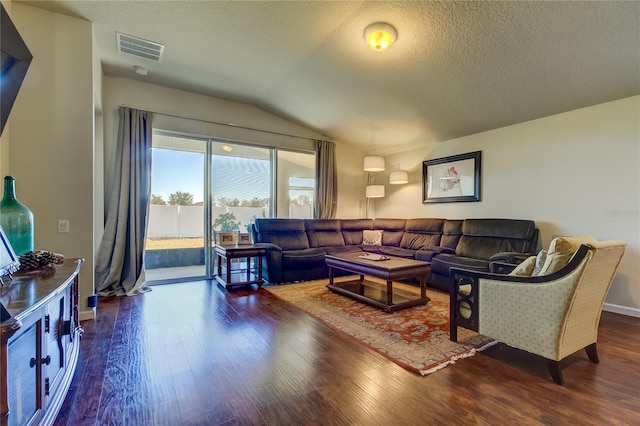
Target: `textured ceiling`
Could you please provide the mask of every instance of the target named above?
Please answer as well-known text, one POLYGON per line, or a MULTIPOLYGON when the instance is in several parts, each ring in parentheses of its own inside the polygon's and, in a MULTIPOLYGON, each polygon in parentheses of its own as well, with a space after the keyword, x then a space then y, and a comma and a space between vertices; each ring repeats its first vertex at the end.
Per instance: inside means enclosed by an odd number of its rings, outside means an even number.
POLYGON ((381 154, 451 139, 629 96, 640 94, 640 2, 528 2, 475 2, 257 1, 53 1, 19 1, 94 22, 98 48, 105 73, 249 103, 301 124, 338 141, 381 154), (116 31, 165 44, 164 59, 158 64, 116 52, 116 31), (399 40, 386 52, 374 52, 363 42, 364 27, 380 20, 396 26, 399 40), (140 77, 133 72, 133 64, 149 69, 148 77, 140 77))

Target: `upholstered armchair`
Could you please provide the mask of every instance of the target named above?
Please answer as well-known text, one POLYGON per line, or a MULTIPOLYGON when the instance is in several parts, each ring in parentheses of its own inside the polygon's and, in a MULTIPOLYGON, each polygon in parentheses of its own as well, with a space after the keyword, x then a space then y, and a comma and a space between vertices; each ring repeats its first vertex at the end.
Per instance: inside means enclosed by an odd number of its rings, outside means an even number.
POLYGON ((599 322, 604 301, 627 245, 621 241, 597 241, 592 237, 558 238, 552 241, 548 252, 529 258, 508 275, 475 272, 458 269, 454 271, 454 287, 451 292, 451 320, 450 339, 457 342, 457 327, 461 326, 509 345, 547 358, 549 371, 554 381, 562 385, 564 381, 559 363, 564 358, 583 348, 592 362, 599 362, 596 347, 599 322))

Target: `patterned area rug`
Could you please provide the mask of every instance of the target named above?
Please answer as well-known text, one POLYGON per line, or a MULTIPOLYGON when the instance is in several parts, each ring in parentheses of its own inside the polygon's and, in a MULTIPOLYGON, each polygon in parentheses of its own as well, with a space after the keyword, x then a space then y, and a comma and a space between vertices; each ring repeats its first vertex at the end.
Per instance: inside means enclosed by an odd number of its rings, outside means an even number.
MULTIPOLYGON (((262 289, 304 311, 330 327, 353 338, 360 343, 376 351, 406 369, 424 375, 432 373, 465 357, 473 356, 476 352, 497 343, 491 339, 466 329, 458 328, 458 342, 449 341, 449 295, 429 288, 426 294, 432 299, 427 305, 408 308, 393 313, 389 313, 335 293, 326 288, 327 280, 317 280, 303 283, 265 286, 262 289)), ((419 288, 400 283, 394 283, 394 292, 414 296, 419 294, 419 288)), ((338 282, 348 277, 341 277, 338 282)))

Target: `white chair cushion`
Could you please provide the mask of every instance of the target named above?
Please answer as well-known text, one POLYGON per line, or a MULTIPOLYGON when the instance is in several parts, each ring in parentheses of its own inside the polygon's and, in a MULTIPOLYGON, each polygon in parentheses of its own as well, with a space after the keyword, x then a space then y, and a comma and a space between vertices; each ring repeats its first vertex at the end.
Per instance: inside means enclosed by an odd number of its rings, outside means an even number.
POLYGON ((593 236, 580 236, 578 237, 556 237, 551 243, 544 263, 538 275, 549 275, 561 269, 568 264, 572 257, 582 244, 594 244, 598 242, 593 236))
POLYGON ((519 264, 508 274, 514 276, 531 276, 535 266, 537 257, 534 256, 529 257, 519 264))

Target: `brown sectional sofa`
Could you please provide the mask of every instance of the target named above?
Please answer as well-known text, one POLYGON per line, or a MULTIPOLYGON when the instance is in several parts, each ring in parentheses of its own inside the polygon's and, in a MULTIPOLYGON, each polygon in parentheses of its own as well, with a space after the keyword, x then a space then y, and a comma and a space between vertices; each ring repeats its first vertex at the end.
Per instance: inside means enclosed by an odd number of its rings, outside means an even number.
POLYGON ((365 251, 432 262, 432 269, 429 284, 433 287, 448 291, 450 287, 450 268, 459 267, 481 271, 490 271, 493 261, 505 262, 539 251, 539 233, 533 221, 509 219, 474 219, 456 220, 429 218, 401 219, 268 219, 258 218, 252 228, 253 239, 256 244, 263 245, 267 250, 263 264, 263 276, 269 283, 279 283, 310 280, 329 277, 324 255, 346 252, 365 251), (364 245, 363 240, 364 230, 382 230, 382 245, 364 245))

